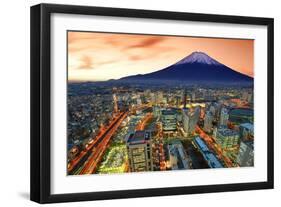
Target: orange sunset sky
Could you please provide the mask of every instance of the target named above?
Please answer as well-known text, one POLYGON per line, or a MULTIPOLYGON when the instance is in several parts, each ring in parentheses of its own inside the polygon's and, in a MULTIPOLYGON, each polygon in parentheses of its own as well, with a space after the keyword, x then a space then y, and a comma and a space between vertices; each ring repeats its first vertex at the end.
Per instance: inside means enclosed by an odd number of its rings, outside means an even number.
POLYGON ((172 36, 124 34, 102 33, 88 32, 68 32, 68 80, 73 81, 99 81, 111 79, 116 79, 130 75, 141 74, 157 71, 175 63, 195 51, 205 52, 211 57, 237 71, 253 77, 254 59, 254 40, 230 39, 172 36))

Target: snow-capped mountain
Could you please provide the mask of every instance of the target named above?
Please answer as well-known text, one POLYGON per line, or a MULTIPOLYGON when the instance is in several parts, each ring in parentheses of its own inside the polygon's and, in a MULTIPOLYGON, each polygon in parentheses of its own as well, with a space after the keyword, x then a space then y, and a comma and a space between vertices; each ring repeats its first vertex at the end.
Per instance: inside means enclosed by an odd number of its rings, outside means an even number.
POLYGON ((225 84, 248 84, 253 82, 253 78, 246 75, 238 72, 230 68, 225 65, 220 63, 205 53, 201 52, 194 52, 174 64, 160 70, 147 74, 130 76, 119 79, 118 81, 127 82, 138 82, 151 83, 172 81, 184 83, 189 84, 225 84))
POLYGON ((198 63, 212 65, 212 64, 215 65, 219 65, 220 63, 209 56, 205 53, 201 52, 194 52, 192 53, 188 56, 184 58, 178 62, 177 61, 176 65, 179 64, 194 63, 198 63))

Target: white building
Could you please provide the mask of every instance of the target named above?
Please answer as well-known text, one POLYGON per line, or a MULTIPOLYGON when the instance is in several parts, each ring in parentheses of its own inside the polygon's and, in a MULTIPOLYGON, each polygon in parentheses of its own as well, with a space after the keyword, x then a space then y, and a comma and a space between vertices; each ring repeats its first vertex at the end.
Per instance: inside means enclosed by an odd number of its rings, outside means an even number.
POLYGON ((182 121, 184 130, 187 134, 189 131, 189 118, 190 120, 189 116, 188 109, 183 109, 182 112, 182 121))
POLYGON ((156 94, 156 103, 159 104, 163 102, 163 92, 162 91, 158 91, 156 94))
POLYGON ((204 122, 204 130, 207 132, 211 132, 213 126, 212 123, 214 118, 212 113, 209 111, 207 111, 205 115, 204 122))
POLYGON ((183 127, 186 133, 189 134, 193 133, 195 130, 195 128, 199 119, 200 113, 200 106, 197 106, 193 109, 195 110, 191 110, 183 109, 182 113, 183 115, 183 127))
POLYGON ((219 124, 221 126, 227 126, 228 121, 229 117, 228 110, 226 108, 222 108, 221 110, 219 124))

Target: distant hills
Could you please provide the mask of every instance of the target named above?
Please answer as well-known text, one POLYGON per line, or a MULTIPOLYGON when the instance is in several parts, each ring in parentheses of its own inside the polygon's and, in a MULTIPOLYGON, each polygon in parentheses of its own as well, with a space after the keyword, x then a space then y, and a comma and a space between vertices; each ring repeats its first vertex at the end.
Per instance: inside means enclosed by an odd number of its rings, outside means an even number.
POLYGON ((202 52, 193 52, 188 56, 177 62, 176 63, 158 71, 146 74, 142 74, 124 77, 116 81, 121 82, 131 83, 129 82, 138 83, 161 83, 170 82, 192 84, 228 84, 232 85, 243 84, 253 84, 253 78, 246 75, 238 72, 230 68, 225 65, 220 63, 206 54, 202 52))

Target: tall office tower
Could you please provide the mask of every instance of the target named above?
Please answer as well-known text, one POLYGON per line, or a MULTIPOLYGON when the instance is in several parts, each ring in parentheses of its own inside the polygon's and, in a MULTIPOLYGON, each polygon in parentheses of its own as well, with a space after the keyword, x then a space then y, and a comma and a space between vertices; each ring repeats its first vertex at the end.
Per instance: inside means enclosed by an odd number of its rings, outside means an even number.
POLYGON ((196 94, 194 90, 192 93, 192 101, 194 102, 196 99, 196 94))
POLYGON ((155 104, 156 102, 156 94, 154 93, 150 93, 150 99, 152 104, 155 104))
POLYGON ((246 101, 248 98, 248 92, 247 91, 243 91, 242 96, 242 100, 246 101))
POLYGON ((239 142, 239 138, 240 136, 238 131, 232 130, 227 128, 223 126, 221 126, 214 130, 214 134, 216 138, 216 142, 219 144, 222 149, 230 149, 237 146, 239 142))
POLYGON ((240 132, 241 141, 242 140, 253 140, 254 136, 254 125, 251 123, 244 123, 239 126, 240 132))
POLYGON ((187 101, 186 103, 187 99, 187 92, 185 88, 183 98, 183 108, 186 109, 187 101))
POLYGON ((160 106, 153 106, 153 116, 159 118, 161 115, 161 110, 160 106))
POLYGON ((253 166, 254 164, 254 148, 253 141, 241 141, 239 151, 237 158, 237 164, 241 167, 253 166))
POLYGON ((211 105, 209 109, 209 110, 215 117, 216 111, 216 109, 214 105, 211 105))
POLYGON ((176 107, 178 107, 179 109, 180 105, 180 97, 178 96, 176 96, 176 107))
POLYGON ((114 112, 117 113, 118 111, 118 107, 117 98, 116 94, 113 94, 114 110, 114 112))
POLYGON ((142 103, 142 101, 140 97, 138 97, 136 101, 137 103, 137 105, 141 105, 142 103))
POLYGON ((213 114, 209 111, 208 110, 205 114, 204 123, 204 130, 207 132, 211 132, 213 119, 214 119, 213 114))
POLYGON ((221 110, 219 124, 221 126, 227 126, 229 116, 228 111, 226 108, 222 108, 221 110))
POLYGON ((151 90, 147 89, 144 91, 144 95, 145 97, 149 96, 149 95, 151 92, 151 90))
POLYGON ((198 105, 194 110, 190 111, 186 109, 183 109, 182 113, 183 117, 183 125, 184 131, 188 134, 192 134, 195 130, 195 128, 199 119, 200 113, 200 108, 198 105))
POLYGON ((165 131, 176 131, 177 127, 177 111, 172 109, 168 109, 166 110, 162 110, 161 115, 161 119, 164 132, 165 131))
POLYGON ((159 104, 162 102, 163 102, 163 92, 162 91, 158 91, 156 94, 156 103, 159 104))
POLYGON ((151 132, 147 131, 136 131, 135 133, 130 135, 127 141, 127 148, 129 159, 130 171, 133 172, 148 171, 152 171, 153 169, 152 148, 151 136, 151 132))
POLYGON ((190 117, 189 124, 189 132, 187 133, 191 133, 190 134, 194 132, 198 121, 199 121, 200 113, 200 106, 196 106, 193 111, 190 112, 189 117, 190 117))
POLYGON ((189 116, 188 109, 183 109, 182 112, 182 118, 183 128, 186 133, 188 133, 189 129, 189 116))

